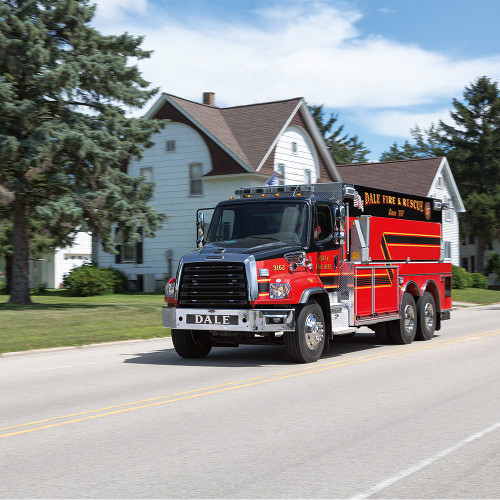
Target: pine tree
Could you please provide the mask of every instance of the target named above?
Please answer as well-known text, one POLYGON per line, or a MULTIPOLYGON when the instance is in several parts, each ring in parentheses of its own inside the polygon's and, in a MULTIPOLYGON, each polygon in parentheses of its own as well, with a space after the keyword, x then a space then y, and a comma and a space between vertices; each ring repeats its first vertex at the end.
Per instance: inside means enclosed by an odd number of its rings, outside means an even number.
POLYGON ((478 256, 477 265, 479 273, 484 271, 484 251, 492 246, 492 240, 500 237, 500 90, 497 83, 484 76, 479 78, 463 91, 463 101, 453 100, 453 110, 449 113, 454 122, 453 126, 440 121, 439 126, 443 143, 450 149, 448 156, 467 211, 462 216, 463 229, 469 234, 474 234, 478 239, 478 256))
POLYGON ((152 188, 139 179, 129 177, 123 170, 124 161, 131 156, 140 156, 142 148, 151 145, 150 136, 161 128, 161 121, 126 118, 124 108, 140 108, 156 93, 141 76, 137 67, 128 64, 128 58, 144 59, 151 54, 141 49, 142 38, 124 34, 117 36, 103 36, 90 25, 95 9, 87 0, 3 0, 0 5, 0 198, 3 204, 2 212, 8 214, 1 223, 4 230, 11 222, 12 270, 11 303, 30 304, 28 277, 29 251, 34 229, 55 241, 62 242, 77 225, 84 224, 100 237, 106 250, 112 250, 111 228, 114 223, 122 225, 133 240, 137 227, 142 226, 144 235, 151 236, 163 217, 148 206, 152 188))
POLYGON ((467 196, 473 193, 485 193, 491 195, 496 191, 496 186, 500 185, 500 90, 497 83, 483 75, 463 91, 463 102, 453 98, 453 110, 449 113, 455 124, 452 126, 440 121, 439 125, 442 142, 450 148, 450 159, 453 165, 455 177, 463 195, 467 196))
POLYGON ((344 133, 344 125, 337 125, 338 118, 338 114, 331 114, 329 118, 325 119, 324 114, 323 105, 310 105, 309 108, 318 128, 324 139, 325 143, 336 163, 341 164, 360 163, 368 161, 367 155, 371 152, 364 145, 363 141, 360 141, 357 135, 351 137, 344 133))
POLYGON ((396 141, 388 150, 382 153, 380 157, 380 161, 389 161, 410 159, 417 158, 424 158, 440 156, 445 156, 448 150, 439 133, 439 128, 433 124, 426 130, 421 128, 417 125, 409 131, 414 143, 406 141, 400 147, 396 141))

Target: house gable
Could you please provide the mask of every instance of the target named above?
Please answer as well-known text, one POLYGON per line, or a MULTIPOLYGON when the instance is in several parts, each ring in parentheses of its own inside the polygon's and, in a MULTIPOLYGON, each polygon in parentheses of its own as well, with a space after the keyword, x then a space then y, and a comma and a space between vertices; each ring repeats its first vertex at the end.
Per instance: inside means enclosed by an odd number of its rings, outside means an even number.
POLYGON ((439 177, 442 176, 444 186, 447 188, 448 194, 456 211, 460 213, 465 212, 465 207, 452 173, 446 157, 443 157, 439 168, 436 174, 432 184, 429 190, 428 196, 436 197, 439 198, 439 196, 434 196, 434 193, 439 193, 439 177))
POLYGON ((236 160, 234 156, 230 155, 227 150, 220 145, 216 143, 213 137, 209 136, 205 129, 196 124, 169 101, 165 101, 163 105, 156 112, 153 117, 159 119, 167 119, 187 125, 196 130, 204 139, 210 152, 212 160, 212 170, 206 175, 223 175, 235 173, 244 173, 248 172, 248 168, 244 168, 241 163, 236 160))

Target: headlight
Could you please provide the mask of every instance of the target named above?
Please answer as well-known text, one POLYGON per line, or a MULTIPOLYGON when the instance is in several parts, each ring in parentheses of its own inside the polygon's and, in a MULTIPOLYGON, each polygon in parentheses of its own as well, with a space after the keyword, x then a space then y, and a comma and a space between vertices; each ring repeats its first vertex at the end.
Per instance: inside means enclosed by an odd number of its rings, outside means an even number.
POLYGON ((165 290, 165 297, 169 298, 173 298, 174 297, 175 287, 175 281, 171 282, 170 280, 166 285, 165 290))
POLYGON ((270 288, 269 295, 270 299, 282 299, 286 297, 289 293, 291 288, 290 284, 284 283, 270 283, 270 288))

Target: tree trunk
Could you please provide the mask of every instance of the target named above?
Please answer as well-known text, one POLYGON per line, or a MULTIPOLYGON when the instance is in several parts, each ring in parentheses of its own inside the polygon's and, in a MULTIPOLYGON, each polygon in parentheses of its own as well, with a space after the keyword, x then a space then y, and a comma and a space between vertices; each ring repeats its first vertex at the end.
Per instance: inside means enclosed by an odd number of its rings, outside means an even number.
POLYGON ((12 254, 8 254, 5 256, 6 264, 6 291, 7 295, 10 295, 12 279, 12 254))
POLYGON ((29 227, 28 218, 28 206, 20 195, 14 202, 13 211, 13 245, 12 268, 12 280, 10 286, 10 304, 33 304, 30 298, 29 283, 29 246, 28 231, 29 227))

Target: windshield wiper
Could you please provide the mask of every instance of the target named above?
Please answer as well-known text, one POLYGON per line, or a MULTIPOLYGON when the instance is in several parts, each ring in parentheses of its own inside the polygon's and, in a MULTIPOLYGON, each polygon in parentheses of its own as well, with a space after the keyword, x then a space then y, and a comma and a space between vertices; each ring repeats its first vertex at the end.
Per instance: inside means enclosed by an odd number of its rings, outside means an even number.
POLYGON ((280 242, 284 240, 282 240, 272 237, 258 236, 251 236, 248 238, 255 239, 267 240, 278 241, 280 242))

